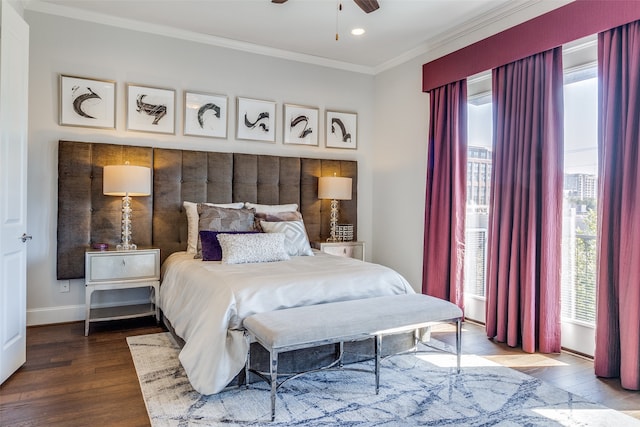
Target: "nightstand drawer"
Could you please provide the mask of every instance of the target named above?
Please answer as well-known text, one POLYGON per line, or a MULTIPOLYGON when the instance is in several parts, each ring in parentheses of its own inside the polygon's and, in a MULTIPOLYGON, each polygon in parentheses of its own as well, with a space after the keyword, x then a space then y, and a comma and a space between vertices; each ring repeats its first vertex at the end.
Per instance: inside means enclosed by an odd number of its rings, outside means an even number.
POLYGON ((333 242, 316 242, 311 242, 312 247, 326 253, 333 255, 358 259, 364 261, 365 257, 365 253, 364 242, 355 241, 333 242))
POLYGON ((329 254, 346 257, 355 258, 360 258, 362 257, 361 253, 360 248, 356 248, 355 246, 346 246, 340 245, 342 246, 325 246, 323 249, 324 252, 329 254), (355 251, 359 252, 354 256, 355 251))
POLYGON ((157 280, 159 276, 159 262, 158 251, 131 251, 120 253, 109 252, 101 253, 87 253, 87 282, 95 282, 131 280, 145 280, 143 279, 157 280))

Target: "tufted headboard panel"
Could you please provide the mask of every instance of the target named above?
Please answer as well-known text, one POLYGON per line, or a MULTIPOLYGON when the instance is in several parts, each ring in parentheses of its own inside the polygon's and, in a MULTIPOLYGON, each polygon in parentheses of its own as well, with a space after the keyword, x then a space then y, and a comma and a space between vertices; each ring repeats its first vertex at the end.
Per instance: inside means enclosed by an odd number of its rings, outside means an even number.
POLYGON ((340 222, 354 224, 354 234, 357 235, 357 162, 351 161, 168 149, 79 142, 60 141, 58 160, 58 228, 57 279, 84 278, 84 252, 93 242, 105 242, 114 247, 120 240, 121 198, 102 195, 102 167, 111 164, 122 164, 128 160, 130 164, 151 167, 153 171, 153 189, 151 197, 133 197, 133 241, 140 246, 160 247, 162 261, 173 252, 185 250, 187 239, 187 221, 182 205, 182 201, 224 203, 237 202, 250 202, 264 204, 279 204, 298 203, 310 240, 326 239, 329 234, 329 201, 317 199, 317 177, 335 175, 353 178, 352 200, 340 203, 340 222))
MULTIPOLYGON (((57 233, 57 279, 68 279, 84 277, 84 252, 95 242, 104 242, 114 246, 120 241, 121 197, 103 196, 102 191, 103 166, 113 164, 123 164, 128 161, 133 165, 152 167, 153 161, 153 148, 104 144, 96 144, 60 141, 58 149, 58 210, 57 233)), ((152 242, 151 227, 153 196, 132 198, 134 242, 140 246, 150 246, 152 242)))

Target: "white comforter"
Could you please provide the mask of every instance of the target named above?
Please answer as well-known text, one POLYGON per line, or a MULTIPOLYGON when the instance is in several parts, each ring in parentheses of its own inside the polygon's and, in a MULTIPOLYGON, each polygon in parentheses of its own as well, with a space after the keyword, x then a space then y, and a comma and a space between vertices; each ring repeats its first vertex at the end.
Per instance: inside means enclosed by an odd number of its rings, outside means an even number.
POLYGON ((163 279, 160 291, 160 306, 177 333, 186 343, 178 356, 194 389, 203 394, 212 394, 221 391, 244 366, 248 345, 243 335, 242 322, 244 318, 258 312, 270 311, 290 307, 395 294, 413 293, 411 286, 400 274, 384 266, 330 255, 314 251, 316 256, 305 256, 293 257, 288 261, 265 263, 230 265, 193 259, 193 255, 182 252, 172 254, 163 265, 163 279))

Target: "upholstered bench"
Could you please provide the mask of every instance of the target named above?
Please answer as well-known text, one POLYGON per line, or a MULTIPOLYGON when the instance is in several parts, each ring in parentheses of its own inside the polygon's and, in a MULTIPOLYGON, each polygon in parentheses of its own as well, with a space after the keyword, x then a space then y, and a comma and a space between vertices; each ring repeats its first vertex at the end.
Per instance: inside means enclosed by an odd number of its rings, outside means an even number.
MULTIPOLYGON (((247 339, 258 341, 270 354, 270 369, 269 376, 257 374, 271 384, 271 419, 275 420, 275 405, 277 388, 283 383, 278 384, 278 354, 283 352, 327 344, 340 343, 340 352, 337 362, 331 365, 342 367, 342 343, 375 337, 375 382, 376 394, 379 390, 381 347, 382 337, 386 335, 414 331, 417 346, 418 330, 436 323, 456 322, 456 348, 458 373, 460 368, 462 310, 453 303, 437 298, 420 294, 403 294, 306 306, 255 314, 246 318, 243 323, 247 333, 247 339)), ((247 388, 249 371, 256 372, 251 369, 249 356, 247 356, 246 368, 247 388)))

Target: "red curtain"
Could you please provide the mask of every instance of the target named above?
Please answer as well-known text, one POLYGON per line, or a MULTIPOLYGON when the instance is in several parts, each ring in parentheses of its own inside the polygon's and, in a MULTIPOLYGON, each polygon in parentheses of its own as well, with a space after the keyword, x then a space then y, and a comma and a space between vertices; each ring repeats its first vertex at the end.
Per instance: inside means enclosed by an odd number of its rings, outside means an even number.
POLYGON ((466 188, 467 132, 466 80, 461 80, 430 91, 430 112, 425 216, 423 278, 423 293, 450 301, 463 308, 464 236, 465 226, 466 188))
POLYGON ((640 390, 640 146, 640 20, 599 34, 599 59, 600 95, 599 174, 599 206, 597 304, 595 374, 604 377, 620 377, 622 387, 633 390, 640 390))
POLYGON ((563 97, 562 52, 560 47, 493 69, 494 134, 492 182, 489 219, 487 273, 486 331, 488 336, 513 347, 520 345, 527 352, 541 351, 547 353, 560 351, 560 290, 563 160, 563 97))

